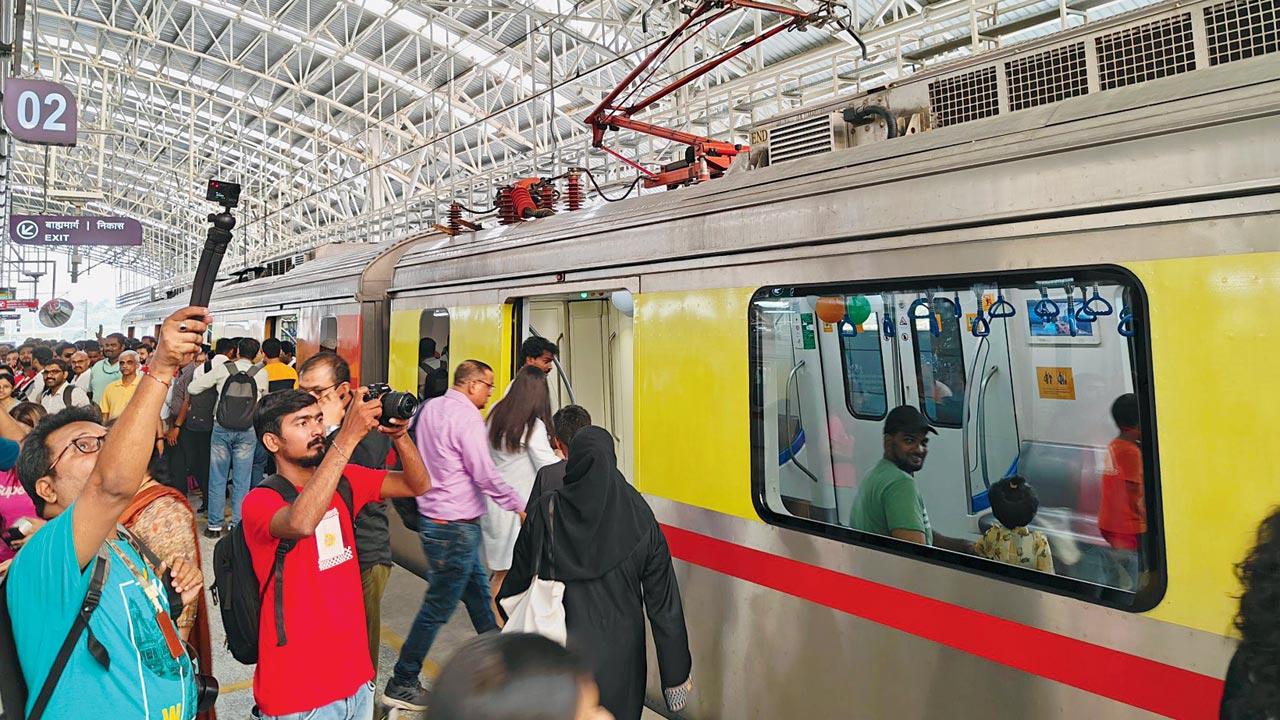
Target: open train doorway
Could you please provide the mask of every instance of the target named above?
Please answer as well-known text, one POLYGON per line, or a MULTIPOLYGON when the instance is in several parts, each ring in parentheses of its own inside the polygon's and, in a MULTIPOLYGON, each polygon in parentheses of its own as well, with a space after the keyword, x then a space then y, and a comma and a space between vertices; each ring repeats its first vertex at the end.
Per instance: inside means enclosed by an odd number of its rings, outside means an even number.
POLYGON ((553 412, 572 403, 584 407, 591 416, 593 424, 608 429, 616 440, 620 470, 630 479, 634 454, 633 413, 633 306, 631 293, 626 290, 612 291, 590 291, 523 299, 521 306, 520 334, 514 346, 514 369, 519 367, 519 344, 529 337, 540 336, 559 346, 559 358, 549 378, 553 412))
POLYGON ((418 342, 417 392, 420 398, 427 399, 437 397, 444 394, 450 385, 449 346, 449 329, 450 319, 448 310, 444 308, 429 308, 422 311, 419 321, 418 342))

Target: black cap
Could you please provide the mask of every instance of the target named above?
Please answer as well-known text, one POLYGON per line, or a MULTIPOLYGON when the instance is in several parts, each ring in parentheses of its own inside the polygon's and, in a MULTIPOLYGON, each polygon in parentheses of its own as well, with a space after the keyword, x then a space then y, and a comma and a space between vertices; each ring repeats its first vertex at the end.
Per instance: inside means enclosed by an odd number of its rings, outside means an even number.
POLYGON ((885 420, 884 429, 884 434, 891 435, 903 432, 912 432, 927 431, 936 435, 936 431, 928 420, 915 406, 903 405, 895 408, 889 412, 885 420))

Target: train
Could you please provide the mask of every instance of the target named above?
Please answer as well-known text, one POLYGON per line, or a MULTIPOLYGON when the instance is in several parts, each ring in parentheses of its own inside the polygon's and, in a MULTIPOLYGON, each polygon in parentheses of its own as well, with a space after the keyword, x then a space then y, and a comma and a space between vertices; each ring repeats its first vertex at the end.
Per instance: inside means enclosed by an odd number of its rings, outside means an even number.
MULTIPOLYGON (((432 337, 451 366, 472 357, 494 366, 499 390, 513 377, 519 341, 536 333, 561 345, 552 399, 582 405, 617 439, 623 472, 653 507, 675 560, 690 635, 695 691, 680 718, 1215 717, 1234 638, 1236 575, 1260 519, 1280 500, 1280 450, 1269 434, 1280 412, 1267 398, 1280 341, 1271 308, 1280 279, 1280 83, 1274 15, 1264 0, 1164 3, 940 66, 778 121, 759 132, 751 168, 705 184, 458 236, 430 233, 303 264, 286 275, 218 289, 214 295, 215 333, 298 337, 301 357, 332 341, 364 380, 418 389, 420 337, 432 337), (860 481, 882 457, 885 414, 900 404, 917 407, 938 430, 916 480, 934 532, 973 542, 991 525, 989 487, 1016 472, 1038 489, 1041 509, 1030 527, 1047 537, 1055 567, 1047 573, 855 528, 851 510, 860 481), (1115 398, 1132 393, 1140 412, 1144 523, 1133 565, 1111 547, 1097 523, 1115 398), (839 125, 840 107, 883 107, 900 127, 839 125), (804 128, 819 128, 806 152, 794 152, 804 128)), ((177 297, 133 307, 122 320, 135 331, 151 327, 181 302, 177 297)), ((650 701, 662 705, 651 658, 650 701)))

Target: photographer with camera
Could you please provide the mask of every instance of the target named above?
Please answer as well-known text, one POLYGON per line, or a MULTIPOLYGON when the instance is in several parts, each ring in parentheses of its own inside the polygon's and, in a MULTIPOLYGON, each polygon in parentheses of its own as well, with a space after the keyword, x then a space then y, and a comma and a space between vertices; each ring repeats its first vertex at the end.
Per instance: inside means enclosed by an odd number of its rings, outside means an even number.
MULTIPOLYGON (((380 606, 393 562, 390 545, 387 505, 385 501, 368 503, 357 515, 354 522, 354 534, 363 592, 370 656, 376 668, 380 636, 381 621, 380 606)), ((299 387, 316 398, 323 414, 327 441, 332 441, 344 419, 353 391, 350 382, 350 367, 344 359, 333 353, 320 353, 303 362, 299 372, 299 387)), ((380 432, 367 432, 352 449, 350 464, 373 469, 384 469, 392 444, 387 434, 380 432)), ((389 417, 384 413, 384 421, 397 428, 408 426, 408 419, 401 417, 389 417)))
POLYGON ((259 438, 274 458, 279 472, 250 492, 244 504, 243 536, 258 580, 266 581, 259 617, 254 692, 260 718, 309 714, 334 720, 367 720, 372 714, 375 670, 367 651, 359 568, 354 555, 355 532, 352 521, 370 504, 380 504, 385 497, 414 497, 430 489, 430 478, 407 433, 407 425, 382 420, 387 397, 370 397, 362 387, 351 392, 340 427, 331 435, 322 407, 312 394, 299 390, 284 390, 269 394, 260 405, 255 422, 259 438), (390 438, 405 467, 402 472, 369 469, 350 464, 360 442, 375 430, 390 438))
POLYGON ((4 587, 18 658, 29 694, 27 714, 48 720, 93 717, 107 709, 122 717, 193 718, 198 710, 198 686, 206 690, 199 698, 211 703, 216 696, 216 683, 196 681, 193 664, 179 637, 173 618, 204 589, 200 569, 181 559, 159 561, 130 534, 118 531, 118 519, 133 500, 146 474, 160 408, 176 372, 197 350, 208 319, 204 308, 189 307, 172 314, 161 326, 159 345, 150 369, 109 435, 91 408, 69 408, 40 422, 25 439, 18 460, 18 476, 46 525, 29 538, 13 562, 4 587))

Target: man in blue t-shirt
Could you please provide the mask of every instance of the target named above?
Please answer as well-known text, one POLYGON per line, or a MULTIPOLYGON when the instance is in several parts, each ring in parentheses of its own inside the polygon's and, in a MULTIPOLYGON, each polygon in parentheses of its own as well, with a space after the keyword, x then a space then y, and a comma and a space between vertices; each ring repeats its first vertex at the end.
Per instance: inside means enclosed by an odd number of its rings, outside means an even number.
MULTIPOLYGON (((116 521, 132 500, 144 478, 154 439, 156 421, 168 387, 183 362, 195 353, 205 327, 205 310, 186 308, 167 319, 148 374, 108 436, 89 408, 70 408, 44 420, 26 437, 18 461, 18 476, 41 517, 50 520, 20 549, 9 571, 6 590, 21 668, 28 687, 30 712, 86 594, 100 550, 104 551, 109 570, 98 607, 72 653, 43 716, 48 720, 94 717, 108 711, 114 719, 188 720, 197 714, 192 664, 178 639, 169 612, 168 592, 153 569, 118 531, 116 521), (107 664, 88 650, 89 634, 106 650, 107 664)), ((187 604, 204 588, 199 570, 178 559, 171 563, 172 586, 187 604)))

